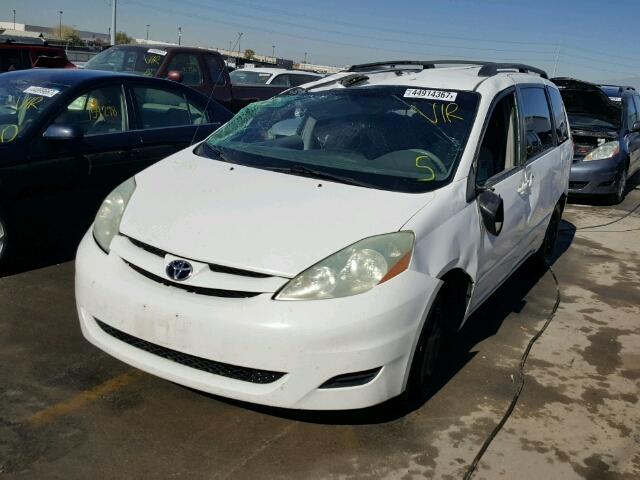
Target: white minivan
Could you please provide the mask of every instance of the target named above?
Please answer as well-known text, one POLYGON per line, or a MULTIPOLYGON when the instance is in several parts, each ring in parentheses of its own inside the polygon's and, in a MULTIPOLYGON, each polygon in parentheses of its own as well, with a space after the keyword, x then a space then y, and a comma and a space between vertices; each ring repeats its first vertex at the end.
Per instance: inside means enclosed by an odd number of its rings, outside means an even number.
POLYGON ((561 95, 543 71, 525 65, 446 61, 442 62, 384 62, 359 66, 249 106, 200 144, 173 155, 120 185, 104 202, 77 253, 76 294, 82 332, 89 341, 120 360, 165 379, 217 395, 267 405, 300 409, 350 409, 375 405, 393 397, 422 399, 436 367, 443 336, 460 328, 471 313, 531 255, 548 258, 552 253, 567 193, 573 147, 561 95))

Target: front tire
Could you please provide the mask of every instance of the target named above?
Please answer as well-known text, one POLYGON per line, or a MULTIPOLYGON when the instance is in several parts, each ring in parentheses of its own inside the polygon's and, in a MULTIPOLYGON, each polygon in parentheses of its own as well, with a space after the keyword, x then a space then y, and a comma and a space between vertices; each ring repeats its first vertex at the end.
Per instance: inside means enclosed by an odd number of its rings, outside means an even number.
POLYGON ((0 213, 0 269, 4 267, 7 263, 7 251, 9 244, 9 235, 8 228, 6 220, 6 217, 1 210, 0 213))
POLYGON ((621 172, 620 177, 616 183, 616 191, 610 198, 612 204, 617 205, 621 203, 624 199, 626 194, 627 178, 628 172, 628 168, 626 165, 621 172))
MULTIPOLYGON (((434 387, 434 379, 443 344, 447 335, 444 326, 446 318, 446 296, 440 291, 429 313, 419 338, 411 365, 406 389, 400 398, 402 406, 407 410, 419 406, 427 400, 434 387)), ((442 288, 448 288, 445 284, 442 288)))
POLYGON ((545 266, 551 265, 554 256, 562 215, 563 207, 560 201, 555 206, 544 237, 543 243, 535 255, 539 263, 545 266))

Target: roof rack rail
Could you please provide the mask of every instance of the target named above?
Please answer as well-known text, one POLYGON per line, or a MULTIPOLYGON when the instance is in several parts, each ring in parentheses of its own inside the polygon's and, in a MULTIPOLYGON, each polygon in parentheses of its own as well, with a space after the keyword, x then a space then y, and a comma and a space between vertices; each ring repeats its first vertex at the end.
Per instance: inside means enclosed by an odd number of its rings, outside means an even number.
POLYGON ((521 73, 534 73, 543 78, 548 79, 548 75, 545 71, 529 65, 517 63, 501 63, 471 60, 443 60, 432 60, 426 61, 408 60, 385 61, 353 65, 346 71, 353 72, 363 72, 372 71, 378 69, 382 71, 387 70, 393 70, 397 67, 408 66, 421 67, 421 69, 432 69, 439 65, 460 65, 481 66, 478 75, 486 77, 495 75, 501 71, 508 70, 515 70, 521 73))

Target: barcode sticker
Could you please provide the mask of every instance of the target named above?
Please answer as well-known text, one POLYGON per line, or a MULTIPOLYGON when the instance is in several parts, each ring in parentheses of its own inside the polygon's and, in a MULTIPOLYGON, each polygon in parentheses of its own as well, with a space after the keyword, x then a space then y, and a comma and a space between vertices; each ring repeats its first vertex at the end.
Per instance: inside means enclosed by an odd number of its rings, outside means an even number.
POLYGON ((167 55, 167 52, 163 50, 155 49, 148 49, 147 52, 153 54, 164 56, 167 55))
POLYGON ((47 97, 52 97, 59 93, 59 90, 42 87, 35 86, 31 86, 26 89, 22 92, 29 94, 37 95, 47 97))
POLYGON ((419 98, 431 100, 436 100, 440 101, 453 102, 456 100, 457 92, 435 90, 421 89, 407 89, 403 96, 406 98, 419 98))

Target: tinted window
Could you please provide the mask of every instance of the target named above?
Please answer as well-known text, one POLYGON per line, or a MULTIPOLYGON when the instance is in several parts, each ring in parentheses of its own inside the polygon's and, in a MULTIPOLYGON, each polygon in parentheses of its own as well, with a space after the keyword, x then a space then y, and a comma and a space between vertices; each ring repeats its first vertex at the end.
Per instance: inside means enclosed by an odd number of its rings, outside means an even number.
POLYGON ((174 126, 195 125, 209 122, 205 113, 204 115, 203 109, 194 102, 188 100, 184 94, 179 94, 162 89, 143 87, 133 87, 134 96, 140 113, 143 128, 158 128, 174 126))
POLYGON ((302 85, 306 83, 312 82, 318 80, 319 78, 314 76, 308 75, 291 75, 290 78, 290 86, 294 87, 302 85))
POLYGON ((385 86, 296 93, 250 104, 208 138, 207 144, 213 148, 211 158, 216 159, 215 151, 222 152, 233 162, 261 169, 275 169, 303 167, 343 177, 345 183, 354 182, 373 188, 410 192, 423 192, 438 189, 453 177, 473 123, 479 95, 471 92, 440 92, 443 96, 436 99, 426 98, 427 90, 395 86, 385 86))
POLYGON ((526 153, 527 159, 534 157, 553 147, 554 143, 550 112, 544 89, 536 87, 522 88, 523 113, 525 128, 526 153))
POLYGON ((26 52, 16 49, 6 49, 0 50, 0 72, 26 69, 31 68, 31 64, 26 52))
POLYGON ((214 84, 221 85, 225 85, 225 75, 222 63, 216 56, 212 55, 205 55, 205 62, 207 66, 211 80, 214 84))
POLYGON ((638 119, 638 112, 634 102, 632 96, 628 96, 625 100, 626 113, 627 121, 627 129, 631 129, 633 125, 638 119))
POLYGON ((183 77, 183 83, 186 85, 199 85, 203 83, 203 77, 197 54, 185 53, 177 53, 171 60, 167 68, 167 72, 173 70, 181 72, 183 77))
POLYGON ((98 89, 84 94, 74 99, 54 121, 55 124, 66 124, 79 126, 85 136, 123 132, 127 129, 126 106, 120 85, 98 89))
POLYGON ((640 122, 640 96, 634 95, 634 99, 636 107, 636 111, 638 112, 638 119, 640 122))
POLYGON ((265 84, 270 79, 272 75, 271 73, 251 71, 250 69, 247 70, 242 69, 236 70, 230 73, 231 83, 234 84, 244 85, 257 84, 265 84))
POLYGON ((553 88, 549 88, 548 90, 551 101, 555 124, 557 138, 559 143, 561 143, 568 139, 569 134, 568 132, 567 117, 561 95, 557 89, 553 88))
POLYGON ((290 78, 291 76, 287 74, 283 74, 281 75, 277 75, 270 83, 270 85, 279 86, 290 86, 290 78))
POLYGON ((496 104, 489 120, 478 155, 476 180, 477 184, 482 184, 491 177, 518 164, 519 160, 518 136, 519 130, 516 104, 514 94, 509 94, 496 104))

